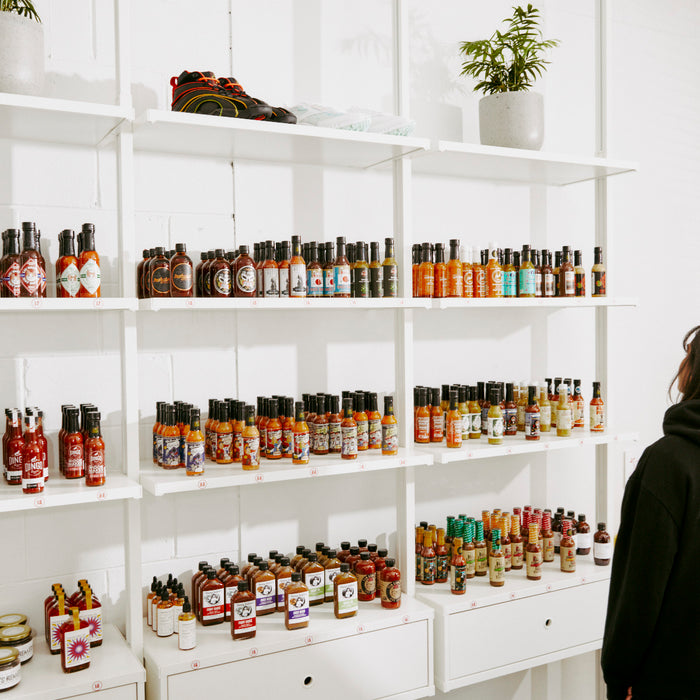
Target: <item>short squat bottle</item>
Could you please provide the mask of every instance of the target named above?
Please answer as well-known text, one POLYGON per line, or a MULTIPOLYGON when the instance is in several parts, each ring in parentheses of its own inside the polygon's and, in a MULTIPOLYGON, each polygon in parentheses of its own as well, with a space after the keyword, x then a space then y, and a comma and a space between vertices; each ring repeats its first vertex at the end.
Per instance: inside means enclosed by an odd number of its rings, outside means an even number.
POLYGON ((286 587, 284 593, 285 603, 284 607, 285 615, 285 625, 288 630, 293 630, 308 627, 310 615, 309 588, 301 581, 301 574, 295 571, 291 576, 291 581, 286 587))
POLYGON ((341 564, 340 571, 336 576, 334 580, 334 614, 336 618, 341 619, 356 615, 358 610, 358 590, 357 579, 350 571, 350 565, 345 562, 341 564))
POLYGON ((231 635, 234 640, 243 640, 255 637, 256 633, 256 609, 255 596, 249 589, 247 581, 243 580, 238 583, 238 591, 231 601, 231 635))

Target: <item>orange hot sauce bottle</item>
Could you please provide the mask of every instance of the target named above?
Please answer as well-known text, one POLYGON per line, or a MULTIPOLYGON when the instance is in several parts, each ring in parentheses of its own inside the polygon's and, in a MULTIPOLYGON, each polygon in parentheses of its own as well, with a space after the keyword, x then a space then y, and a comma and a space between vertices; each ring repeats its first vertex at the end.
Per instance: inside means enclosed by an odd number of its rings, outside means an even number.
POLYGON ((379 593, 382 608, 395 609, 400 608, 401 602, 401 576, 400 571, 395 565, 395 560, 392 558, 387 558, 385 567, 378 574, 378 583, 379 593))
POLYGON ((463 298, 472 298, 474 294, 473 267, 472 262, 472 249, 467 246, 461 246, 461 258, 463 274, 463 298))
POLYGON ((528 543, 525 549, 526 564, 527 580, 541 580, 542 551, 539 545, 539 526, 537 522, 531 522, 529 525, 529 538, 528 543))
POLYGON ((419 285, 420 275, 419 276, 420 262, 420 245, 415 243, 412 247, 412 297, 420 297, 419 285))
POLYGON ((393 396, 384 396, 384 415, 381 421, 382 442, 381 443, 382 455, 398 455, 398 422, 394 414, 393 396))
POLYGON ((419 271, 419 297, 427 298, 431 298, 435 296, 434 281, 434 265, 431 259, 430 243, 422 243, 421 261, 419 271))
POLYGON ((260 452, 262 457, 267 457, 267 425, 269 421, 269 403, 267 398, 262 398, 262 411, 258 427, 257 425, 260 435, 260 452))
POLYGON ((593 384, 593 396, 590 403, 590 423, 589 427, 591 432, 604 432, 606 427, 605 412, 605 406, 602 398, 601 397, 600 382, 594 381, 593 384))
POLYGON ((245 423, 243 417, 243 410, 244 406, 243 402, 238 401, 234 401, 232 405, 233 415, 231 419, 231 423, 233 430, 233 459, 234 463, 241 463, 243 452, 243 435, 242 435, 245 423))
POLYGON ((381 427, 382 415, 379 413, 377 405, 377 394, 373 392, 369 394, 367 411, 369 436, 368 441, 369 449, 381 449, 382 445, 382 431, 381 427))
POLYGON ((487 296, 490 298, 503 298, 503 271, 499 261, 497 243, 491 242, 489 248, 489 260, 486 268, 487 288, 487 296))
POLYGON ((80 286, 80 275, 78 265, 78 259, 75 254, 74 231, 66 229, 59 234, 59 257, 56 263, 56 277, 57 297, 66 298, 73 298, 79 296, 80 286))
POLYGON ((198 476, 204 473, 204 464, 205 458, 204 451, 205 443, 204 436, 200 429, 200 410, 196 408, 190 409, 189 430, 186 437, 185 450, 185 467, 187 476, 198 476))
POLYGON ((358 450, 358 433, 357 424, 353 416, 353 402, 352 398, 345 398, 343 401, 343 420, 341 424, 341 459, 356 459, 358 450))
POLYGON ((447 297, 456 298, 461 298, 463 295, 463 287, 464 283, 463 274, 463 265, 459 258, 460 243, 458 239, 450 239, 450 253, 449 260, 447 264, 447 297))
POLYGON ((308 464, 310 457, 309 428, 305 420, 304 406, 304 402, 295 402, 294 406, 295 420, 293 430, 293 464, 308 464))
POLYGON ((34 415, 28 415, 24 417, 27 428, 25 432, 25 443, 22 449, 22 486, 24 494, 41 493, 44 489, 44 479, 41 446, 37 438, 34 415))
POLYGON ((445 423, 443 419, 443 411, 441 407, 440 396, 440 388, 431 388, 432 397, 430 415, 430 442, 442 443, 444 438, 444 431, 445 423))
POLYGON ((293 458, 293 436, 295 421, 294 406, 294 402, 292 398, 285 398, 285 418, 282 427, 282 454, 284 458, 293 458))
POLYGON ((447 296, 447 266, 445 262, 444 245, 438 242, 435 247, 434 283, 434 297, 439 298, 443 298, 447 296))
POLYGON ((481 264, 481 254, 478 248, 474 247, 472 250, 472 255, 473 261, 472 265, 473 273, 473 298, 484 298, 487 294, 487 288, 486 271, 485 266, 481 264))
POLYGON ((268 402, 268 422, 266 428, 266 443, 267 447, 266 452, 267 458, 274 460, 282 458, 282 427, 278 415, 279 403, 277 399, 273 399, 268 402))
POLYGON ((414 441, 417 443, 426 444, 430 442, 430 429, 431 419, 430 412, 427 407, 427 389, 423 387, 418 390, 418 406, 415 418, 415 430, 414 441))
POLYGON ((365 410, 365 399, 364 392, 359 391, 355 393, 353 417, 356 423, 357 429, 357 447, 358 451, 364 451, 368 450, 369 444, 369 425, 368 416, 365 410))
POLYGON ((329 420, 326 411, 326 396, 318 394, 316 398, 316 407, 317 413, 314 422, 314 439, 315 447, 314 454, 319 455, 325 455, 329 453, 329 420))
POLYGON ((246 405, 245 408, 245 426, 243 430, 243 449, 242 466, 244 470, 251 470, 258 469, 260 465, 260 434, 258 430, 255 426, 255 407, 246 405))

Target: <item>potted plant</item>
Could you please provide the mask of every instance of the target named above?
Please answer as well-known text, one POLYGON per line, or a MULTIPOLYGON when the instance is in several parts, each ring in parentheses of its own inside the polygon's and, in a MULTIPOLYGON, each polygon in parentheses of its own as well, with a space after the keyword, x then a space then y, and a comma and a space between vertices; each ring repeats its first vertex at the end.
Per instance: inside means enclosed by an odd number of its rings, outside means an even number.
POLYGON ((545 51, 558 45, 558 40, 544 40, 539 24, 540 15, 537 9, 528 3, 527 8, 515 7, 511 18, 504 20, 507 25, 506 31, 496 31, 489 39, 463 42, 459 51, 465 58, 462 64, 461 75, 468 75, 480 81, 474 86, 474 91, 481 91, 485 96, 479 102, 480 139, 482 144, 536 150, 541 148, 544 136, 544 115, 542 94, 529 91, 535 80, 543 74, 549 61, 544 60, 545 51))
POLYGON ((31 0, 0 0, 0 92, 27 94, 38 94, 42 91, 44 79, 44 39, 41 21, 31 0))

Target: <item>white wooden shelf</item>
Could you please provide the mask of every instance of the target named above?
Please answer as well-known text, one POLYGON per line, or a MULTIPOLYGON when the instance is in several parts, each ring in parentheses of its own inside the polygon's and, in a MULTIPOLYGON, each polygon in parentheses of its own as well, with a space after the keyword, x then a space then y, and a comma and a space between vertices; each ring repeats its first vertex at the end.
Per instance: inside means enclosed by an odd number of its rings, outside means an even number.
POLYGON ((0 93, 0 138, 26 140, 88 146, 95 146, 111 131, 122 122, 133 120, 133 110, 127 109, 112 105, 4 93, 0 93))
POLYGON ((430 308, 430 299, 396 298, 367 299, 343 298, 305 298, 297 299, 279 298, 217 298, 193 297, 191 298, 158 298, 139 300, 139 311, 179 310, 305 310, 322 309, 326 310, 353 309, 371 310, 376 309, 421 308, 430 308))
POLYGON ((260 468, 256 470, 243 470, 240 464, 230 465, 218 465, 210 461, 205 461, 205 473, 199 477, 187 477, 183 469, 167 470, 154 466, 151 462, 143 462, 141 466, 141 483, 145 491, 156 496, 174 493, 303 479, 310 479, 326 476, 360 473, 432 464, 433 456, 426 451, 400 448, 398 456, 383 456, 379 450, 370 450, 359 454, 356 460, 342 460, 340 455, 318 456, 311 455, 309 465, 293 465, 290 459, 268 460, 263 458, 260 468))
POLYGON ((459 177, 512 184, 538 184, 562 186, 638 170, 636 163, 611 159, 557 154, 527 150, 486 146, 475 144, 439 140, 413 161, 413 168, 416 173, 459 177))
POLYGON ((429 139, 404 137, 291 124, 282 124, 224 117, 149 109, 134 121, 134 146, 136 150, 283 163, 359 168, 367 168, 421 151, 429 147, 429 139))
POLYGON ((290 631, 284 627, 284 614, 276 613, 258 617, 256 637, 248 640, 232 641, 229 622, 207 627, 197 624, 197 647, 189 651, 178 651, 176 635, 161 640, 144 622, 144 651, 147 667, 152 664, 157 667, 159 675, 189 672, 194 668, 203 668, 301 648, 310 645, 348 637, 353 637, 389 628, 398 627, 422 620, 432 620, 434 613, 431 607, 407 596, 403 596, 400 608, 392 610, 383 608, 378 600, 359 603, 359 612, 351 618, 336 619, 333 612, 333 603, 327 603, 311 608, 308 628, 290 631))
POLYGON ((567 309, 597 307, 636 307, 638 302, 636 298, 597 297, 573 298, 555 298, 445 298, 429 300, 433 309, 441 309, 494 308, 551 308, 558 309, 563 308, 567 309))
POLYGON ((530 453, 547 452, 560 449, 567 449, 619 442, 634 441, 638 439, 638 434, 633 432, 625 433, 618 433, 611 431, 600 433, 593 433, 583 429, 573 431, 572 437, 557 437, 555 431, 548 433, 542 433, 540 440, 530 441, 526 440, 524 434, 519 432, 516 436, 505 436, 502 445, 489 445, 486 436, 482 436, 479 440, 464 440, 462 448, 447 448, 444 443, 431 446, 427 444, 414 446, 434 456, 434 462, 443 464, 457 462, 530 453))
POLYGON ((559 555, 557 554, 554 562, 542 564, 542 577, 540 581, 531 581, 526 578, 526 569, 512 570, 505 575, 505 585, 501 587, 490 586, 488 575, 467 580, 467 587, 465 595, 454 595, 450 592, 449 584, 435 584, 427 587, 417 582, 416 589, 416 598, 429 605, 442 615, 447 615, 514 601, 559 590, 610 579, 612 563, 607 566, 596 566, 591 555, 577 556, 575 573, 565 573, 560 571, 559 555))
POLYGON ((49 651, 42 633, 38 628, 38 621, 33 621, 37 631, 34 641, 34 658, 22 667, 20 684, 4 694, 4 700, 56 700, 124 686, 133 686, 133 693, 132 697, 136 697, 136 684, 145 682, 146 671, 131 651, 119 631, 112 625, 105 625, 103 644, 92 650, 90 668, 71 674, 64 674, 61 667, 60 655, 51 655, 49 651))
POLYGON ((104 297, 100 298, 6 298, 0 299, 0 312, 10 313, 32 311, 104 311, 127 310, 136 310, 138 300, 134 298, 123 298, 119 297, 113 298, 104 297))
POLYGON ((123 474, 107 471, 106 485, 99 487, 88 487, 83 479, 70 480, 52 472, 43 492, 38 494, 23 494, 21 486, 9 485, 3 480, 0 486, 0 513, 40 509, 62 506, 120 500, 141 498, 142 490, 140 485, 123 474))

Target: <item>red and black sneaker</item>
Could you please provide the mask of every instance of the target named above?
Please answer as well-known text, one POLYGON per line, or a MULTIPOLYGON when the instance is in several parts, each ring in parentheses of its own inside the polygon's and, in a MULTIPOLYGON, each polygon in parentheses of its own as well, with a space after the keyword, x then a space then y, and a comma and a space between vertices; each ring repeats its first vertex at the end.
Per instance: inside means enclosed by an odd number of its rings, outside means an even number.
POLYGON ((241 118, 260 120, 269 119, 274 109, 263 101, 256 98, 252 97, 246 93, 238 81, 232 77, 228 78, 219 78, 218 83, 225 91, 230 98, 237 104, 239 111, 238 117, 241 118))
MULTIPOLYGON (((170 84, 173 90, 172 110, 176 111, 244 118, 260 118, 261 111, 259 107, 254 104, 246 105, 241 99, 234 99, 232 95, 220 85, 212 72, 193 72, 183 71, 180 76, 171 78, 170 84)), ((270 107, 262 110, 262 114, 271 112, 270 107)))
POLYGON ((266 120, 281 123, 297 124, 297 117, 293 113, 286 109, 282 107, 274 107, 273 110, 272 115, 266 118, 266 120))

